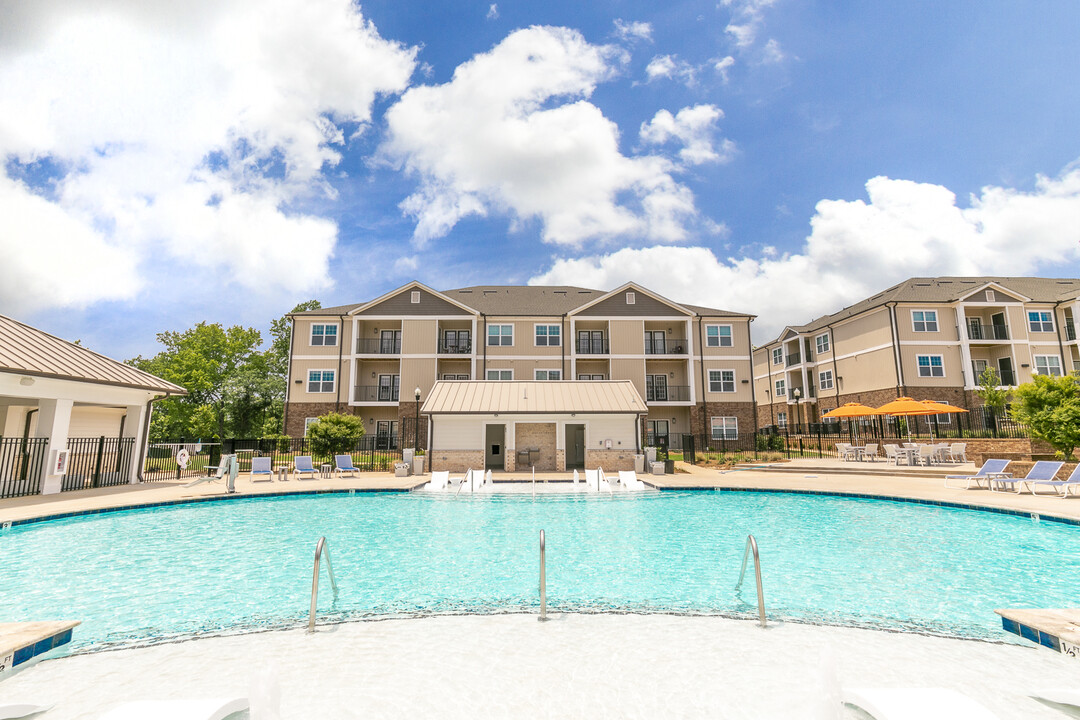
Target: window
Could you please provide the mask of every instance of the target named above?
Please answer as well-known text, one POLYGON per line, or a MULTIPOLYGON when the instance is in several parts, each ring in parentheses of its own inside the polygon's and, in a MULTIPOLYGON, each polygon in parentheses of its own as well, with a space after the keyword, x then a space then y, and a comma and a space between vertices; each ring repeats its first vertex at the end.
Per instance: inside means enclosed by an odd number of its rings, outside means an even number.
POLYGON ((508 381, 513 380, 513 370, 487 370, 486 375, 487 380, 504 381, 508 381))
POLYGON ((561 380, 561 370, 534 370, 534 379, 538 381, 556 381, 561 380))
POLYGON ((825 390, 831 389, 834 387, 833 374, 832 370, 827 370, 819 372, 819 390, 825 390))
POLYGON ((626 304, 631 305, 635 304, 636 300, 635 292, 626 292, 626 304))
POLYGON ((471 352, 471 330, 445 330, 443 337, 443 345, 439 352, 450 354, 466 354, 471 352))
POLYGON ((711 436, 713 440, 738 440, 737 417, 713 417, 711 420, 711 436))
POLYGON ((601 354, 606 353, 603 331, 596 330, 592 331, 578 331, 578 347, 577 352, 583 354, 601 354))
POLYGON ((824 333, 824 334, 817 336, 815 340, 817 353, 820 354, 830 351, 830 342, 828 333, 824 333))
POLYGON ((1035 373, 1041 375, 1062 376, 1062 371, 1059 357, 1052 355, 1034 355, 1035 369, 1035 373))
POLYGON ((666 402, 668 399, 667 384, 667 374, 657 374, 655 375, 646 375, 646 402, 666 402))
POLYGON ((666 333, 663 331, 644 331, 644 342, 645 354, 666 354, 666 333))
POLYGON ((913 328, 915 332, 938 332, 937 312, 932 310, 926 310, 924 311, 912 311, 913 328))
POLYGON ((655 421, 647 421, 647 433, 646 444, 650 446, 661 445, 666 447, 668 443, 669 428, 667 420, 657 420, 655 421))
POLYGON ((402 330, 385 330, 380 333, 380 341, 379 354, 399 354, 401 350, 402 330))
POLYGON ((709 388, 710 392, 735 392, 735 374, 734 370, 710 370, 708 375, 709 379, 709 388))
POLYGON ((310 346, 337 346, 338 329, 337 325, 323 324, 313 324, 311 327, 311 337, 310 346))
MULTIPOLYGON (((931 416, 937 424, 951 424, 951 414, 946 413, 931 416)), ((941 402, 947 404, 945 401, 933 400, 931 401, 936 402, 941 402)))
POLYGON ((973 359, 972 361, 974 377, 974 381, 977 385, 982 375, 988 368, 988 361, 984 359, 973 359))
POLYGON ((310 370, 308 373, 308 386, 307 391, 310 393, 331 393, 335 391, 335 370, 310 370))
POLYGON ((775 397, 786 397, 786 384, 785 380, 776 380, 775 383, 775 397))
POLYGON ((779 427, 784 428, 787 426, 787 414, 784 410, 777 413, 777 423, 779 427))
POLYGON ((732 338, 732 327, 729 325, 706 325, 706 347, 732 347, 733 343, 732 338))
POLYGON ((1033 311, 1035 312, 1028 312, 1029 331, 1033 332, 1053 332, 1054 328, 1050 312, 1033 311))
POLYGON ((775 365, 779 365, 783 364, 783 348, 776 348, 772 350, 772 363, 775 365))
POLYGON ((535 325, 535 346, 561 346, 561 329, 559 325, 535 325))
POLYGON ((378 421, 376 424, 376 449, 380 450, 393 449, 397 449, 398 433, 398 421, 378 421))
POLYGON ((492 325, 488 327, 488 346, 513 346, 513 325, 492 325))
POLYGON ((421 300, 421 295, 419 291, 411 291, 411 304, 419 304, 421 300))
POLYGON ((944 377, 943 360, 943 356, 939 355, 918 355, 917 359, 918 373, 919 377, 944 377))
POLYGON ((310 425, 317 421, 320 418, 313 417, 305 418, 304 427, 304 436, 306 437, 308 433, 308 429, 310 425))
POLYGON ((443 380, 454 381, 466 381, 471 379, 468 373, 464 374, 443 374, 442 377, 443 380))
POLYGON ((578 380, 583 380, 587 381, 592 380, 605 380, 605 374, 578 374, 578 380))
POLYGON ((399 399, 400 379, 400 375, 385 374, 379 376, 378 394, 377 397, 379 402, 397 402, 399 399))

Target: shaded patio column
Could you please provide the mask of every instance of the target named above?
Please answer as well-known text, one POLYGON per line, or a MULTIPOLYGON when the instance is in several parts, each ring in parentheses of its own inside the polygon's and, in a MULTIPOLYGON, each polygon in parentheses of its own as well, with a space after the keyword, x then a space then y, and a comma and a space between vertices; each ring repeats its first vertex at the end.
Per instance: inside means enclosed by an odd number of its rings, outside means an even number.
POLYGON ((145 405, 129 405, 126 409, 126 417, 124 422, 122 438, 134 438, 128 481, 131 484, 139 484, 139 469, 145 461, 145 456, 143 452, 143 430, 146 418, 147 409, 145 405))
POLYGON ((38 404, 38 415, 36 437, 49 439, 42 471, 42 495, 61 492, 63 476, 51 474, 54 451, 66 449, 70 424, 73 401, 69 399, 39 399, 38 404))

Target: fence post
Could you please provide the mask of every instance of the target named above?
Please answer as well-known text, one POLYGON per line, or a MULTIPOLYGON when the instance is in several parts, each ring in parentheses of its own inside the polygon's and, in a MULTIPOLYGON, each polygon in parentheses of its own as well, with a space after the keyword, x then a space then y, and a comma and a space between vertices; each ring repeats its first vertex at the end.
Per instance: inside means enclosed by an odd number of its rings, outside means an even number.
POLYGON ((105 440, 105 436, 100 436, 98 443, 94 474, 93 475, 91 487, 99 487, 102 468, 105 440))

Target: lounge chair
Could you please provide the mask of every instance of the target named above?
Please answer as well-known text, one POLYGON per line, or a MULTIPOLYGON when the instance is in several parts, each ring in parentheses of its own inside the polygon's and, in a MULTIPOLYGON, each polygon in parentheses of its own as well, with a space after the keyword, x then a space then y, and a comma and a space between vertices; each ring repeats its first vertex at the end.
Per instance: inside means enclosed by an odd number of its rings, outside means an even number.
POLYGON ((990 486, 990 481, 998 476, 1007 475, 1004 471, 1005 467, 1009 465, 1010 460, 989 459, 985 461, 984 465, 979 469, 975 475, 949 475, 945 477, 945 488, 952 487, 949 483, 950 480, 966 480, 965 489, 970 489, 973 481, 976 488, 981 487, 981 482, 986 481, 988 489, 990 486))
MULTIPOLYGON (((206 470, 214 472, 206 476, 197 478, 184 485, 185 488, 194 486, 208 482, 215 482, 223 479, 227 480, 232 467, 236 462, 234 454, 227 454, 221 456, 218 466, 207 466, 206 470)), ((235 478, 235 474, 231 477, 235 478)))
POLYGON ((53 706, 49 705, 40 705, 25 703, 0 703, 0 720, 12 720, 18 718, 26 718, 49 710, 53 706))
POLYGON ((585 482, 590 490, 600 491, 600 479, 599 470, 593 470, 585 469, 585 482))
POLYGON ((954 690, 942 688, 884 688, 880 689, 853 688, 843 691, 842 702, 859 708, 876 720, 954 720, 960 718, 964 720, 997 720, 997 716, 981 704, 954 690))
POLYGON ((573 474, 573 481, 575 485, 580 484, 581 481, 579 473, 577 469, 574 469, 573 474))
POLYGON ((296 456, 294 459, 294 474, 297 479, 303 479, 302 475, 308 475, 310 479, 318 479, 318 475, 313 465, 312 456, 296 456))
POLYGON ((434 491, 441 491, 446 489, 449 483, 449 471, 433 471, 431 474, 431 479, 424 487, 425 490, 434 491))
POLYGON ((143 720, 150 717, 156 720, 221 720, 233 714, 245 711, 249 708, 249 700, 243 696, 238 698, 185 700, 137 701, 125 703, 104 714, 100 720, 143 720))
POLYGON ((1036 482, 1048 482, 1053 481, 1057 473, 1064 463, 1060 461, 1038 461, 1032 467, 1024 478, 1007 477, 1001 476, 991 479, 990 484, 990 490, 1004 492, 1006 486, 1017 493, 1021 493, 1025 484, 1036 482))
POLYGON ((273 481, 273 475, 271 465, 272 461, 272 457, 256 457, 251 459, 251 468, 250 473, 252 482, 273 481))
POLYGON ((1058 491, 1058 495, 1063 498, 1068 497, 1070 488, 1075 488, 1080 494, 1080 464, 1078 464, 1067 479, 1063 481, 1051 480, 1046 480, 1030 481, 1030 490, 1033 495, 1038 494, 1035 490, 1036 486, 1044 485, 1052 487, 1058 491))
POLYGON ((1031 693, 1030 697, 1049 705, 1068 714, 1080 713, 1080 690, 1076 689, 1041 689, 1031 693))
POLYGON ((348 473, 355 477, 356 477, 359 471, 354 465, 352 457, 349 455, 335 455, 335 474, 339 477, 341 477, 348 473))
POLYGON ((632 471, 619 471, 619 482, 629 490, 645 490, 645 484, 637 478, 636 472, 631 470, 632 471))

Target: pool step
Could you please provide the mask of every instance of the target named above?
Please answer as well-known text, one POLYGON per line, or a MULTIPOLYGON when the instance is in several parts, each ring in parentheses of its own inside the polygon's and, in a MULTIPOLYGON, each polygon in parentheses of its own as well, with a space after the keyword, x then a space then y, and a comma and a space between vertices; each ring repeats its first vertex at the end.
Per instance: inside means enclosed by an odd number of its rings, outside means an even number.
POLYGON ((998 609, 994 612, 1001 616, 1003 629, 1040 645, 1074 658, 1080 659, 1080 609, 1075 608, 1067 609, 998 609))
POLYGON ((9 675, 12 671, 19 669, 31 660, 71 641, 73 628, 80 624, 80 621, 46 621, 42 622, 16 622, 0 623, 0 680, 9 675))

